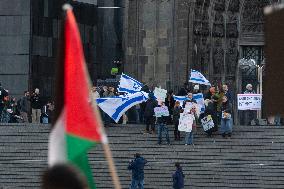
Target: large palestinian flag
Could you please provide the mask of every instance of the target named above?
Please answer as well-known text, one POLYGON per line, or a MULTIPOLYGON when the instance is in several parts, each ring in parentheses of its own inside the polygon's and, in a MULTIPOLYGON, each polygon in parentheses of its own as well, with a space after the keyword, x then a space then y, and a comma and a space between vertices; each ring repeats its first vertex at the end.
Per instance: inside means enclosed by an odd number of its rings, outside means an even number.
POLYGON ((90 188, 95 188, 92 177, 92 173, 88 163, 87 154, 88 150, 96 144, 96 142, 102 141, 105 142, 106 138, 101 129, 101 121, 98 113, 90 100, 90 90, 88 73, 86 68, 80 36, 74 15, 70 6, 66 7, 66 15, 63 28, 63 34, 61 58, 59 62, 58 62, 56 95, 55 98, 56 112, 55 119, 49 140, 48 162, 50 166, 60 163, 70 162, 78 167, 85 175, 87 177, 90 188))

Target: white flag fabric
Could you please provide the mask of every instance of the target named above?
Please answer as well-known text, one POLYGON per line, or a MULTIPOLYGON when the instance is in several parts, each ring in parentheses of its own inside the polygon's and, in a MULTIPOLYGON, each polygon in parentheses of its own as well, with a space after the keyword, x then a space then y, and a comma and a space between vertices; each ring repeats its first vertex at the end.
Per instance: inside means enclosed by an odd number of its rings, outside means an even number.
POLYGON ((180 102, 180 106, 183 106, 184 101, 188 99, 188 97, 186 96, 176 96, 174 95, 173 97, 175 101, 179 101, 180 102))
POLYGON ((193 94, 193 98, 200 107, 200 113, 204 113, 205 111, 205 105, 204 98, 202 93, 196 93, 198 94, 193 94))
POLYGON ((122 74, 120 80, 120 82, 118 88, 118 92, 133 93, 141 91, 141 90, 143 86, 143 84, 131 77, 123 73, 122 74))
POLYGON ((144 92, 136 92, 136 93, 123 96, 108 98, 102 98, 96 99, 97 105, 107 114, 117 123, 121 117, 123 113, 124 113, 133 106, 146 101, 148 98, 148 94, 144 92))
POLYGON ((199 72, 195 70, 191 70, 191 74, 189 80, 189 82, 200 84, 209 85, 211 85, 209 81, 199 72))

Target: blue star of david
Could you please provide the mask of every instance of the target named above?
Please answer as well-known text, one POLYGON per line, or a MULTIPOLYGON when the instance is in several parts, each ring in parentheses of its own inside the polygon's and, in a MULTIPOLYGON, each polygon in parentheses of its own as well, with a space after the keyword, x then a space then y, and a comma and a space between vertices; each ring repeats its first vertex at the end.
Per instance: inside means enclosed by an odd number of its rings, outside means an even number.
POLYGON ((133 88, 136 90, 140 88, 140 86, 138 84, 134 83, 133 88))

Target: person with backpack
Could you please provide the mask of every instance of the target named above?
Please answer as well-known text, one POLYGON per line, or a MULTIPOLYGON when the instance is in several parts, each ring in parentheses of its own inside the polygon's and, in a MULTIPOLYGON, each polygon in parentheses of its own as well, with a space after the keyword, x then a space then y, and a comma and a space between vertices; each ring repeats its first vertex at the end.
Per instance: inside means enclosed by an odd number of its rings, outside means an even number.
POLYGON ((147 160, 142 157, 139 153, 137 153, 134 155, 135 159, 131 161, 130 162, 128 166, 128 170, 132 170, 132 180, 130 185, 130 189, 137 189, 137 186, 140 189, 144 189, 144 167, 147 163, 147 160))

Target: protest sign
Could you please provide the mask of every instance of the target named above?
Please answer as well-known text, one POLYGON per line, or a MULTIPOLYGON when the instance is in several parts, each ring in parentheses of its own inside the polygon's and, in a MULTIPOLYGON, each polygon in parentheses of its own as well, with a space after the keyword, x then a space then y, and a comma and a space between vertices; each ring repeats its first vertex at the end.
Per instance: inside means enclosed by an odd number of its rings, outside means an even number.
POLYGON ((202 119, 201 118, 201 123, 203 128, 205 132, 213 128, 214 127, 214 123, 211 115, 209 115, 207 116, 202 119))
POLYGON ((180 116, 178 128, 179 131, 190 132, 191 132, 194 119, 194 116, 191 114, 185 113, 181 113, 180 116))
POLYGON ((154 94, 154 96, 158 99, 156 100, 164 102, 167 95, 167 90, 160 88, 155 87, 154 94))
POLYGON ((262 94, 238 94, 238 110, 261 110, 261 104, 262 98, 262 94))
POLYGON ((155 107, 154 109, 155 115, 156 117, 169 116, 169 114, 168 107, 166 106, 162 106, 160 107, 155 107))

